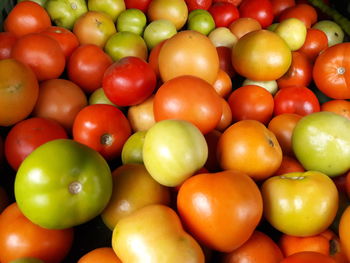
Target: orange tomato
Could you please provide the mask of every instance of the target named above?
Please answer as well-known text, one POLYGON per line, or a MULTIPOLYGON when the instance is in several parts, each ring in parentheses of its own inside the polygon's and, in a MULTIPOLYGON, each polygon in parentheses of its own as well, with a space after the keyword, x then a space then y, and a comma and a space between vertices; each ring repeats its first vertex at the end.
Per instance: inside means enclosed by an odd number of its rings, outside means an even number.
POLYGON ((302 252, 296 253, 282 260, 280 263, 336 263, 336 261, 330 257, 317 252, 309 251, 304 251, 302 252))
POLYGON ((280 166, 274 175, 277 176, 277 175, 281 175, 292 172, 304 172, 305 170, 298 160, 293 157, 292 157, 285 155, 282 157, 282 161, 280 166))
POLYGON ((342 246, 342 248, 347 257, 347 258, 350 262, 350 206, 348 206, 345 210, 341 216, 339 226, 339 234, 340 242, 342 246))
POLYGON ((277 170, 279 168, 282 161, 282 150, 275 136, 271 131, 267 129, 265 125, 258 121, 254 120, 243 120, 233 124, 224 131, 219 140, 217 148, 217 154, 220 165, 224 170, 236 170, 246 173, 254 179, 257 180, 263 180, 273 175, 277 170))
POLYGON ((81 257, 77 263, 94 263, 98 262, 109 263, 122 263, 120 259, 117 256, 112 248, 106 247, 102 247, 93 250, 89 252, 82 257, 81 257))
POLYGON ((291 113, 283 113, 272 118, 268 125, 268 129, 272 131, 275 135, 282 149, 283 154, 291 156, 295 156, 294 155, 292 147, 292 135, 294 128, 299 120, 303 117, 302 116, 297 114, 291 113))
POLYGON ((284 10, 280 15, 279 18, 279 22, 289 18, 296 18, 300 20, 304 23, 307 28, 309 28, 316 22, 318 18, 316 10, 312 5, 301 3, 303 4, 297 4, 289 8, 284 10))
POLYGON ((328 111, 336 113, 350 119, 350 101, 346 100, 331 100, 326 102, 321 105, 321 111, 328 111))
POLYGON ((223 252, 230 252, 239 247, 249 239, 260 220, 262 215, 262 198, 259 189, 253 180, 246 174, 241 172, 231 170, 215 173, 207 173, 199 174, 189 178, 181 186, 177 198, 177 206, 180 217, 185 226, 199 242, 212 249, 223 252))
POLYGON ((166 41, 161 48, 158 59, 160 75, 164 82, 182 75, 192 75, 203 79, 212 84, 215 82, 219 69, 219 60, 216 48, 212 43, 208 37, 196 31, 189 30, 185 30, 178 33, 166 41))
POLYGON ((261 25, 256 19, 247 17, 243 17, 245 18, 239 18, 230 24, 229 28, 232 33, 238 38, 240 38, 248 33, 253 31, 262 29, 261 25))
POLYGON ((314 62, 317 57, 320 53, 321 51, 325 50, 328 46, 328 40, 327 36, 323 31, 313 28, 308 28, 306 37, 305 41, 303 45, 298 51, 304 54, 309 58, 311 62, 314 62))
POLYGON ((282 252, 276 243, 267 235, 262 232, 258 231, 254 231, 254 232, 246 242, 241 246, 235 250, 229 253, 224 254, 220 263, 262 263, 262 258, 264 263, 279 263, 283 258, 282 252))
POLYGON ((228 97, 232 90, 232 84, 231 77, 223 70, 221 69, 220 68, 216 79, 213 85, 214 88, 219 95, 224 98, 228 97))
POLYGON ((232 120, 232 112, 229 104, 226 100, 222 98, 221 100, 222 104, 222 113, 221 118, 215 129, 220 131, 224 131, 230 124, 231 126, 232 120))

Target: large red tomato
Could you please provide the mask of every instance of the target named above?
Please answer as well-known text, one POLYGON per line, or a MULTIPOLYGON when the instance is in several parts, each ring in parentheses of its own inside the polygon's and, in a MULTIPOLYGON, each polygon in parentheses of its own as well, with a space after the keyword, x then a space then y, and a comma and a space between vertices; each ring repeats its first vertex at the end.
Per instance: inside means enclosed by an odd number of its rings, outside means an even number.
POLYGON ((71 247, 73 239, 73 229, 71 228, 60 230, 50 230, 38 226, 25 217, 19 209, 15 202, 4 210, 0 217, 0 246, 1 248, 0 259, 2 263, 8 263, 16 259, 27 257, 37 258, 49 263, 58 263, 62 261, 68 253, 71 247))
POLYGON ((265 28, 272 24, 274 17, 274 12, 273 7, 270 1, 271 0, 243 0, 239 6, 239 12, 241 17, 248 17, 256 19, 261 24, 262 28, 265 28))
POLYGON ((126 9, 137 8, 135 9, 140 9, 142 11, 146 14, 150 3, 151 3, 152 0, 124 0, 126 8, 126 9))
POLYGON ((29 118, 17 123, 16 125, 12 127, 7 136, 5 140, 5 156, 8 162, 14 170, 17 170, 20 165, 25 158, 35 149, 39 146, 51 140, 58 139, 63 139, 68 138, 67 133, 61 125, 54 121, 49 119, 43 118, 37 118, 29 118))
POLYGON ((212 4, 208 10, 209 12, 212 16, 215 22, 215 26, 218 27, 227 27, 233 22, 238 19, 240 15, 238 10, 236 6, 230 3, 222 2, 218 2, 220 3, 216 3, 212 4))
POLYGON ((314 62, 317 57, 320 53, 321 51, 325 50, 328 46, 328 39, 326 34, 322 31, 318 29, 312 28, 308 28, 306 37, 305 41, 303 45, 298 51, 306 55, 311 61, 312 62, 314 62))
POLYGON ((139 57, 125 57, 114 63, 105 71, 103 79, 103 89, 107 97, 115 104, 119 106, 130 106, 138 104, 147 99, 152 93, 156 87, 156 75, 152 67, 146 62, 139 57))
POLYGON ((125 142, 131 134, 131 128, 128 120, 122 112, 115 106, 103 104, 93 104, 82 109, 75 118, 73 126, 73 139, 90 147, 99 152, 104 157, 107 159, 113 159, 120 156, 121 151, 125 142))
POLYGON ((198 127, 204 134, 214 129, 220 121, 222 113, 222 105, 221 98, 210 84, 200 78, 192 76, 184 75, 165 82, 156 92, 153 104, 153 108, 155 120, 159 121, 167 119, 180 119, 189 121, 198 127))
POLYGON ((76 84, 81 88, 87 93, 91 93, 102 86, 102 82, 104 73, 109 66, 113 63, 112 59, 99 47, 93 44, 86 44, 78 47, 71 55, 68 61, 67 66, 67 70, 68 78, 76 84))
POLYGON ((212 0, 185 0, 186 3, 189 11, 192 11, 198 9, 208 10, 209 8, 212 4, 212 0))
POLYGON ((317 14, 316 9, 312 6, 308 4, 303 3, 301 4, 297 4, 286 9, 282 12, 281 13, 279 17, 279 22, 289 18, 296 18, 300 20, 304 23, 307 28, 310 28, 316 21, 317 23, 317 14))
POLYGON ((350 99, 350 88, 349 84, 350 80, 350 56, 348 55, 350 51, 350 43, 345 42, 330 47, 325 50, 318 56, 315 62, 313 69, 313 78, 317 87, 326 95, 334 99, 350 99))

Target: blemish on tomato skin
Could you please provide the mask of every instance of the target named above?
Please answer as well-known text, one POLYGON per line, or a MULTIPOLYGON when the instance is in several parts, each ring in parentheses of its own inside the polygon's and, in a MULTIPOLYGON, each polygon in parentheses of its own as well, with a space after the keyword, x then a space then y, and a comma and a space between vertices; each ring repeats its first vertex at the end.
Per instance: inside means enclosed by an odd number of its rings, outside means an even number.
POLYGON ((11 85, 6 88, 6 91, 9 93, 14 93, 21 89, 22 85, 20 84, 13 84, 15 85, 11 85))

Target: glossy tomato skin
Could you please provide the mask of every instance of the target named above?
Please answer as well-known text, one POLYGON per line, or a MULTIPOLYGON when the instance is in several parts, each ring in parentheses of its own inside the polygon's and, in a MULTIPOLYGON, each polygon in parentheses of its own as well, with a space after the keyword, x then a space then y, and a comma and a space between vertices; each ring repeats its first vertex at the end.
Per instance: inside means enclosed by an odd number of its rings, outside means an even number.
POLYGON ((81 257, 77 263, 94 263, 102 261, 105 263, 122 263, 115 253, 112 248, 108 247, 99 247, 101 248, 97 248, 87 253, 81 257))
POLYGON ((349 261, 350 257, 350 239, 349 241, 350 229, 349 225, 350 219, 350 207, 348 206, 345 210, 341 216, 339 226, 339 235, 340 241, 342 245, 343 250, 345 253, 349 261))
POLYGON ((29 118, 17 123, 16 125, 12 127, 7 136, 5 140, 5 156, 8 162, 11 166, 16 171, 24 159, 35 149, 42 144, 51 140, 58 139, 64 139, 69 138, 64 128, 59 124, 55 121, 48 119, 44 118, 32 117, 34 118, 29 118))
POLYGON ((70 139, 57 139, 46 143, 34 150, 22 163, 16 174, 14 191, 17 204, 24 215, 37 225, 50 229, 62 229, 72 227, 86 222, 100 214, 107 204, 111 196, 112 190, 112 179, 110 169, 105 159, 97 152, 87 146, 70 139), (47 202, 41 203, 42 197, 47 202))
POLYGON ((0 32, 0 59, 6 59, 11 57, 11 53, 12 47, 17 40, 17 37, 11 32, 0 32))
POLYGON ((83 108, 77 115, 75 118, 73 126, 73 138, 74 140, 86 145, 97 151, 108 160, 114 159, 120 156, 122 148, 125 142, 131 134, 131 128, 129 122, 121 110, 114 106, 102 104, 94 104, 83 108))
POLYGON ((286 9, 295 5, 295 0, 271 0, 272 6, 273 8, 274 20, 277 20, 280 14, 286 9))
POLYGON ((330 257, 322 254, 318 252, 306 251, 302 252, 296 253, 282 260, 280 263, 336 263, 336 261, 330 257))
POLYGON ((20 210, 17 204, 13 203, 6 208, 1 215, 0 220, 0 241, 1 249, 0 258, 1 262, 6 263, 12 262, 12 260, 24 257, 30 257, 37 258, 49 263, 58 263, 62 261, 68 253, 72 245, 74 233, 72 228, 69 228, 61 230, 49 230, 36 225, 26 218, 20 210))
POLYGON ((216 3, 212 4, 208 10, 211 15, 212 15, 215 22, 215 26, 218 27, 227 27, 233 22, 238 19, 240 15, 238 9, 235 5, 228 3, 222 2, 218 2, 220 3, 216 3))
POLYGON ((220 69, 224 71, 232 78, 235 74, 234 68, 233 68, 231 60, 231 56, 232 48, 231 48, 224 46, 218 46, 220 47, 216 47, 219 59, 219 65, 220 69))
POLYGON ((289 18, 296 18, 300 20, 304 23, 307 28, 310 28, 316 21, 317 23, 317 13, 315 8, 309 4, 301 3, 302 4, 297 4, 286 9, 282 12, 281 13, 279 17, 279 22, 289 18))
POLYGON ((68 78, 76 84, 81 88, 87 93, 91 93, 102 86, 102 81, 104 73, 106 70, 113 62, 109 55, 108 55, 99 47, 93 44, 86 44, 78 47, 71 55, 68 61, 67 66, 67 70, 68 78))
POLYGON ((329 47, 317 57, 313 69, 313 78, 318 89, 328 96, 334 99, 350 99, 350 89, 348 84, 350 80, 350 57, 347 55, 350 51, 350 43, 345 42, 329 47))
POLYGON ((221 98, 210 84, 199 78, 192 76, 185 75, 183 76, 179 76, 164 83, 156 92, 153 104, 153 108, 155 120, 158 121, 169 119, 180 119, 188 121, 197 126, 203 134, 204 134, 214 129, 220 121, 222 113, 222 105, 221 98))
POLYGON ((259 222, 262 215, 262 200, 259 189, 252 179, 244 173, 232 170, 215 173, 205 173, 196 175, 188 179, 181 185, 177 198, 177 207, 181 218, 184 224, 196 239, 210 248, 223 252, 230 252, 240 246, 249 239, 259 222))
POLYGON ((33 1, 24 1, 15 5, 15 6, 11 11, 6 18, 4 22, 4 30, 7 32, 12 32, 15 36, 20 37, 32 33, 37 33, 45 29, 51 25, 51 20, 48 14, 44 8, 38 4, 33 1))
POLYGON ((314 62, 317 57, 320 53, 321 51, 325 50, 328 46, 328 42, 327 35, 322 31, 318 29, 314 28, 308 28, 306 37, 305 41, 303 45, 298 51, 304 54, 309 58, 311 62, 314 62))
POLYGON ((212 0, 185 0, 186 3, 188 8, 189 12, 194 10, 199 9, 208 10, 212 4, 212 0))
POLYGON ((309 89, 305 87, 301 86, 290 86, 282 89, 278 91, 274 97, 275 104, 274 113, 275 116, 280 114, 287 113, 294 113, 303 116, 316 112, 320 112, 320 104, 315 94, 309 89))
POLYGON ((16 59, 30 66, 36 75, 39 81, 57 78, 63 73, 65 66, 65 57, 63 51, 57 41, 50 37, 46 35, 37 33, 33 33, 24 36, 19 39, 12 48, 11 57, 16 59))
POLYGON ((145 13, 146 14, 150 3, 151 3, 152 0, 124 0, 126 8, 126 9, 135 8, 139 9, 145 13))
POLYGON ((140 103, 150 96, 156 87, 156 75, 152 67, 145 61, 137 57, 125 57, 114 63, 105 71, 103 78, 103 88, 106 95, 113 103, 119 106, 132 106, 140 103))
POLYGON ((239 12, 241 17, 248 17, 256 19, 261 24, 262 28, 265 28, 272 24, 274 18, 273 7, 270 1, 268 0, 243 0, 239 6, 239 12))

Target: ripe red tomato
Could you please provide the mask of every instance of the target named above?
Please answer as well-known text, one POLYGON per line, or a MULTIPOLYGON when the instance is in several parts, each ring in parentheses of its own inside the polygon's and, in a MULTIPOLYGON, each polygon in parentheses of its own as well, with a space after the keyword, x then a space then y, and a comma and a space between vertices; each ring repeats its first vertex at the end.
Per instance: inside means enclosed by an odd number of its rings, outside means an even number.
POLYGON ((272 4, 275 20, 277 20, 280 14, 286 9, 295 5, 295 0, 270 0, 272 4))
POLYGON ((68 59, 73 51, 79 46, 79 41, 75 34, 69 30, 65 28, 56 26, 50 26, 41 32, 41 33, 49 36, 55 39, 59 44, 62 49, 66 59, 68 59))
POLYGON ((295 5, 282 11, 279 17, 279 22, 289 18, 296 18, 300 20, 304 23, 307 28, 309 28, 316 22, 318 18, 316 10, 314 7, 308 4, 297 4, 295 5))
POLYGON ((106 70, 113 62, 109 55, 108 55, 99 47, 95 45, 91 44, 80 45, 77 49, 76 48, 70 57, 67 64, 67 70, 68 78, 77 85, 81 88, 87 93, 91 93, 102 86, 103 75, 106 70))
POLYGON ((295 113, 304 116, 316 112, 320 111, 320 104, 315 94, 309 89, 305 87, 299 86, 290 86, 279 90, 274 97, 275 106, 274 109, 274 115, 277 115, 285 113, 295 113))
POLYGON ((292 54, 292 61, 291 65, 288 70, 281 78, 277 79, 277 83, 279 88, 281 89, 290 86, 302 86, 307 87, 310 83, 312 79, 312 70, 313 66, 307 56, 302 53, 298 51, 293 51, 292 54))
POLYGON ((220 121, 222 114, 222 105, 221 98, 209 83, 197 77, 187 75, 183 75, 172 79, 164 83, 156 92, 153 104, 153 108, 155 120, 159 121, 167 119, 177 119, 186 120, 197 126, 203 134, 207 133, 214 129, 220 121))
POLYGON ((219 3, 215 3, 209 7, 208 11, 212 16, 215 22, 216 27, 227 27, 233 22, 238 19, 240 15, 238 10, 236 6, 230 3, 224 2, 217 2, 219 3))
POLYGON ((57 78, 63 73, 65 66, 65 57, 63 51, 60 46, 58 42, 52 38, 46 35, 37 33, 33 33, 24 36, 17 40, 15 44, 12 49, 11 57, 16 59, 30 66, 36 75, 39 81, 57 78))
POLYGON ((229 97, 228 100, 231 109, 233 121, 247 120, 247 119, 260 121, 265 124, 269 122, 272 116, 274 108, 274 100, 272 94, 262 87, 254 85, 248 85, 239 88, 233 91, 229 97))
POLYGON ((13 33, 9 32, 0 32, 0 60, 3 59, 10 58, 11 56, 11 51, 13 46, 17 40, 17 38, 13 33))
POLYGON ((220 69, 225 71, 231 78, 235 75, 235 72, 232 63, 231 59, 231 55, 232 49, 228 47, 224 46, 217 46, 216 49, 218 54, 219 60, 219 65, 220 69))
POLYGON ((242 0, 213 0, 213 3, 224 2, 232 4, 236 6, 240 6, 238 5, 240 4, 242 0))
POLYGON ((156 75, 152 67, 146 62, 140 58, 136 57, 125 57, 114 63, 105 71, 103 79, 103 89, 107 97, 115 104, 119 106, 129 106, 139 104, 148 98, 154 90, 156 86, 156 75))
POLYGON ((150 3, 151 3, 152 0, 124 0, 126 8, 127 9, 134 8, 139 9, 145 13, 146 14, 150 3))
POLYGON ((122 112, 121 110, 114 106, 105 104, 93 104, 82 109, 77 115, 74 121, 73 128, 73 138, 74 140, 86 145, 97 151, 104 157, 109 160, 119 157, 122 149, 125 142, 131 134, 131 128, 128 120, 122 112))
POLYGON ((185 0, 186 4, 187 4, 188 10, 189 12, 194 10, 199 9, 208 10, 209 8, 212 4, 212 0, 185 0))
POLYGON ((24 1, 17 3, 7 16, 4 22, 4 31, 13 33, 17 37, 23 36, 30 33, 37 33, 45 29, 51 25, 51 21, 50 17, 46 11, 44 7, 41 6, 33 1, 24 1))
POLYGON ((1 248, 0 259, 2 263, 8 263, 16 259, 27 257, 37 258, 49 263, 58 263, 62 261, 68 253, 72 245, 73 237, 74 233, 72 228, 60 230, 45 229, 33 223, 26 218, 19 209, 16 203, 13 203, 4 210, 0 217, 0 246, 1 248))
POLYGON ((317 58, 314 65, 313 70, 313 78, 317 87, 321 91, 326 95, 334 99, 350 99, 350 88, 349 84, 350 80, 350 56, 348 55, 350 51, 350 42, 345 42, 330 47, 323 51, 317 58))
POLYGON ((16 125, 12 127, 7 136, 5 140, 5 156, 8 162, 14 170, 17 170, 20 165, 25 158, 35 149, 42 144, 55 139, 63 139, 68 138, 67 134, 63 127, 55 121, 49 119, 41 118, 37 118, 29 118, 17 123, 16 125))
POLYGON ((303 45, 298 51, 304 54, 309 58, 311 62, 314 62, 317 57, 320 53, 321 51, 325 50, 328 46, 328 40, 327 36, 323 31, 313 28, 308 28, 306 37, 305 41, 303 45))
POLYGON ((261 25, 263 29, 264 28, 265 28, 272 24, 274 18, 273 9, 272 3, 268 0, 243 0, 239 6, 239 13, 241 17, 248 17, 256 19, 261 25))

